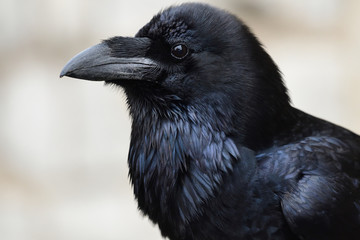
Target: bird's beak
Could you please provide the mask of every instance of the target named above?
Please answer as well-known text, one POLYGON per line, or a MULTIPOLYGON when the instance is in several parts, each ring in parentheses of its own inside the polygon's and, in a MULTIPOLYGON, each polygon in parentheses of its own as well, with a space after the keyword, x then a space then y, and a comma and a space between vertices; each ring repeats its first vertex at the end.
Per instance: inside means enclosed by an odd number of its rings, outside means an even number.
POLYGON ((114 82, 124 80, 141 80, 154 81, 160 75, 160 69, 157 63, 149 58, 145 57, 146 52, 150 45, 150 39, 144 38, 128 38, 116 37, 116 39, 111 39, 89 48, 81 52, 75 56, 68 62, 60 73, 60 77, 66 76, 81 79, 97 81, 110 81, 114 82))

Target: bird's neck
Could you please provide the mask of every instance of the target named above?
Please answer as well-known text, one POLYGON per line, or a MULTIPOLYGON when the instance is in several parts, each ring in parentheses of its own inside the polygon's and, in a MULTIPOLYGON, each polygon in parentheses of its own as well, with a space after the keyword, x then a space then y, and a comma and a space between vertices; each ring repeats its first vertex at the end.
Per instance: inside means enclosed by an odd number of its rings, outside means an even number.
POLYGON ((279 137, 291 130, 299 121, 298 117, 297 110, 289 105, 285 105, 272 113, 264 116, 260 115, 256 117, 254 116, 252 121, 246 121, 241 141, 241 144, 257 152, 273 146, 279 144, 287 144, 278 141, 279 137))
POLYGON ((155 222, 159 223, 159 225, 179 222, 186 223, 195 216, 201 214, 201 208, 202 204, 216 194, 225 177, 232 172, 234 164, 241 159, 238 147, 224 132, 208 122, 204 123, 197 118, 201 114, 190 108, 183 109, 179 115, 175 111, 159 114, 156 109, 144 106, 131 114, 133 119, 129 157, 129 173, 134 189, 135 196, 138 200, 139 208, 155 222))

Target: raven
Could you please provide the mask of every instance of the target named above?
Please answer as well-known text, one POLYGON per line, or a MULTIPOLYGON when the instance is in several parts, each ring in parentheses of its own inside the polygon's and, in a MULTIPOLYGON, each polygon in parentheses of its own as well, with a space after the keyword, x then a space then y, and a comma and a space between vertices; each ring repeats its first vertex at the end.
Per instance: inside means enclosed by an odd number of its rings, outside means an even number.
POLYGON ((132 122, 131 140, 128 158, 129 175, 140 210, 158 225, 163 236, 173 240, 305 239, 360 239, 360 137, 348 130, 300 111, 292 106, 277 66, 245 24, 235 16, 225 11, 201 3, 187 3, 166 9, 156 15, 133 37, 113 37, 78 54, 67 63, 59 75, 88 80, 102 81, 124 88, 132 122))

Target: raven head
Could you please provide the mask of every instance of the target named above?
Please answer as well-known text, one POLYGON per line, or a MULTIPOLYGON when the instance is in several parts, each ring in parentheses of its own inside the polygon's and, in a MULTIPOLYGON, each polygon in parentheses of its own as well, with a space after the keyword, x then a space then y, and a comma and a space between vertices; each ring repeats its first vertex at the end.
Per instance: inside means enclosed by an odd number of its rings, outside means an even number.
POLYGON ((191 107, 208 114, 207 119, 217 119, 217 124, 229 128, 229 132, 242 130, 245 136, 250 130, 253 136, 261 134, 267 127, 265 122, 276 121, 275 118, 289 106, 289 100, 279 72, 277 67, 247 26, 234 16, 224 11, 203 4, 187 3, 179 6, 171 7, 159 13, 132 38, 122 37, 113 37, 82 52, 69 61, 62 71, 60 75, 89 80, 101 80, 123 87, 127 96, 131 115, 145 106, 151 106, 152 110, 157 109, 161 112, 167 112, 166 116, 172 116, 174 111, 191 107))

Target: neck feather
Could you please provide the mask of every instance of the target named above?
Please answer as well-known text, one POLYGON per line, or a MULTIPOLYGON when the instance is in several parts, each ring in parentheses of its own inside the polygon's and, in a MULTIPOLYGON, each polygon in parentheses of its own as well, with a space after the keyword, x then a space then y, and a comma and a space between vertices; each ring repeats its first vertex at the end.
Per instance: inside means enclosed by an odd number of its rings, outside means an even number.
POLYGON ((180 111, 174 110, 165 114, 160 115, 155 108, 144 108, 140 111, 131 111, 131 105, 130 110, 133 119, 130 148, 128 161, 129 165, 129 175, 134 186, 134 192, 139 204, 139 208, 155 222, 167 224, 180 221, 186 223, 195 216, 201 214, 201 206, 209 199, 216 194, 225 177, 232 172, 234 164, 241 159, 239 151, 234 142, 216 125, 209 122, 205 123, 197 117, 202 115, 191 107, 185 108, 180 111))

